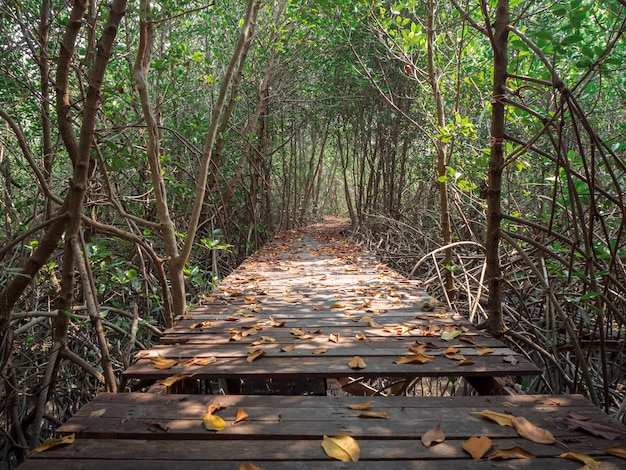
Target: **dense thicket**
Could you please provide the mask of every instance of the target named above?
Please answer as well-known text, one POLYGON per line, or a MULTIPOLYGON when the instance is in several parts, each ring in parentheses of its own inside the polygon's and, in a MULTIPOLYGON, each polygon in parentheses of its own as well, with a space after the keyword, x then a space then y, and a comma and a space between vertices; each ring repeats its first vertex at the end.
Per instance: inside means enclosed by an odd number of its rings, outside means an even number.
POLYGON ((0 1, 0 166, 2 229, 0 233, 0 334, 2 462, 18 459, 100 388, 118 389, 117 377, 137 349, 157 341, 160 330, 212 288, 213 284, 278 230, 297 226, 325 214, 348 216, 359 240, 417 278, 451 307, 522 350, 546 371, 538 380, 517 385, 535 392, 581 392, 622 419, 626 408, 623 369, 626 292, 624 224, 626 72, 625 67, 626 1, 558 0, 548 3, 529 0, 288 1, 206 2, 169 0, 157 2, 0 1))

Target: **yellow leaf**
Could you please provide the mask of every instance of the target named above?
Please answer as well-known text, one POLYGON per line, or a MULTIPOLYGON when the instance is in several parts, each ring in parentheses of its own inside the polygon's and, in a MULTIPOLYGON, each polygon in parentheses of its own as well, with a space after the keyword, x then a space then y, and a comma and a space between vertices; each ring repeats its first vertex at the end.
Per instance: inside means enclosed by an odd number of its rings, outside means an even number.
POLYGON ((237 411, 234 423, 237 423, 247 419, 250 416, 242 409, 244 408, 238 408, 237 411))
POLYGON ((312 354, 317 355, 323 354, 323 353, 327 352, 327 348, 318 348, 314 350, 313 349, 312 354))
POLYGON ((270 322, 269 323, 270 326, 273 327, 284 327, 286 321, 279 322, 275 321, 272 317, 269 317, 270 322))
POLYGON ((249 462, 245 462, 240 465, 239 470, 265 470, 265 467, 259 467, 249 462))
POLYGON ((370 402, 366 402, 364 403, 352 404, 346 406, 350 409, 362 411, 367 410, 372 407, 372 403, 370 402))
POLYGON ((473 459, 478 460, 480 459, 492 448, 493 444, 492 440, 486 436, 476 437, 472 436, 469 440, 463 442, 462 448, 471 455, 473 459))
POLYGON ((492 353, 494 351, 492 348, 488 347, 481 347, 477 349, 477 355, 480 356, 492 353))
POLYGON ((488 410, 484 410, 480 412, 471 412, 471 414, 479 415, 489 419, 497 423, 502 426, 508 426, 513 427, 513 423, 512 421, 514 417, 513 415, 495 412, 494 412, 488 410))
POLYGON ((419 353, 414 355, 401 357, 394 362, 397 364, 423 364, 430 361, 434 360, 435 358, 434 356, 430 356, 423 354, 419 353))
POLYGON ((445 341, 449 341, 461 335, 462 331, 460 330, 453 330, 449 331, 446 331, 442 333, 441 334, 441 339, 445 341))
POLYGON ((511 420, 513 426, 519 435, 533 442, 540 444, 554 444, 556 441, 552 433, 545 429, 539 427, 535 425, 522 416, 515 417, 511 420))
POLYGON ((295 345, 291 344, 292 345, 286 345, 281 348, 281 351, 284 352, 289 352, 294 350, 295 349, 295 345))
POLYGON ((329 341, 336 343, 338 343, 340 338, 340 334, 331 333, 329 336, 329 341))
POLYGON ((259 349, 255 349, 247 358, 247 362, 250 363, 257 359, 265 354, 265 351, 259 349))
POLYGON ((242 338, 243 337, 251 336, 256 334, 258 330, 254 329, 255 328, 251 328, 244 331, 241 334, 242 338))
MULTIPOLYGON (((593 459, 590 455, 580 452, 568 452, 561 454, 557 457, 564 458, 570 460, 581 462, 585 464, 589 464, 600 463, 593 459)), ((608 448, 607 451, 608 453, 608 448)))
POLYGON ((74 443, 75 439, 75 433, 68 435, 58 439, 48 439, 41 444, 30 452, 29 454, 42 452, 60 446, 74 443))
POLYGON ((193 358, 188 360, 183 363, 182 364, 183 367, 189 367, 195 365, 208 365, 218 361, 215 357, 209 357, 203 358, 199 357, 195 357, 193 358))
POLYGON ((383 411, 364 411, 364 412, 358 415, 358 417, 363 418, 374 418, 385 419, 389 419, 389 416, 387 412, 383 411))
POLYGON ((610 448, 606 449, 606 453, 619 457, 623 459, 626 459, 626 446, 615 446, 610 448))
POLYGON ((366 340, 366 336, 363 334, 357 334, 356 333, 355 338, 358 340, 362 341, 366 340))
POLYGON ((353 369, 362 369, 366 367, 366 365, 362 358, 358 356, 354 356, 352 360, 348 363, 348 366, 353 369))
POLYGON ((332 458, 345 462, 358 461, 360 456, 360 449, 356 440, 349 436, 344 434, 334 436, 323 436, 322 447, 327 455, 332 458))
POLYGON ((169 359, 165 358, 159 354, 157 357, 154 357, 150 358, 150 360, 154 366, 156 368, 162 370, 168 369, 172 367, 177 364, 178 361, 175 359, 169 359))
POLYGON ((196 374, 190 374, 178 373, 180 374, 175 374, 159 381, 159 383, 165 386, 171 386, 177 382, 184 379, 192 377, 192 376, 196 374))
POLYGON ((536 457, 533 454, 518 446, 510 448, 499 448, 492 454, 488 458, 489 460, 496 459, 532 459, 536 457))
POLYGON ((429 430, 421 437, 421 441, 426 448, 429 448, 433 444, 440 443, 445 440, 445 435, 442 430, 441 423, 429 430))
POLYGON ((106 412, 108 410, 104 409, 100 409, 90 413, 89 418, 99 418, 103 416, 106 412))
POLYGON ((261 336, 261 339, 267 342, 274 342, 276 341, 275 338, 268 336, 261 336))
POLYGON ((207 412, 203 418, 203 423, 206 430, 213 431, 219 431, 223 430, 226 426, 226 422, 220 416, 212 414, 212 412, 207 412))

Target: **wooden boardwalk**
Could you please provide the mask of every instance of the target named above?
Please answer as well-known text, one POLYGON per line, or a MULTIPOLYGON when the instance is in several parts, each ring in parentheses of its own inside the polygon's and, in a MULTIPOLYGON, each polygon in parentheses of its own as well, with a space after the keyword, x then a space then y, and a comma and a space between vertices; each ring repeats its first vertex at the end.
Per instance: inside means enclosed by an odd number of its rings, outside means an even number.
POLYGON ((613 423, 581 396, 499 396, 515 388, 507 384, 506 377, 533 377, 541 372, 525 358, 475 328, 463 318, 452 316, 414 282, 407 280, 339 237, 340 226, 323 225, 281 234, 231 274, 205 302, 180 319, 152 350, 141 353, 123 376, 128 383, 152 384, 149 393, 101 394, 58 430, 59 435, 75 435, 75 443, 32 455, 23 468, 196 468, 237 469, 247 462, 266 469, 301 468, 485 468, 580 468, 583 464, 557 457, 566 452, 584 453, 617 469, 626 461, 606 454, 606 448, 626 444, 626 427, 613 423), (539 444, 523 438, 510 426, 501 426, 473 413, 486 410, 523 417, 554 434, 557 444, 539 444), (520 447, 534 456, 533 460, 474 460, 462 446, 473 436, 491 438, 495 449, 520 447), (347 463, 331 460, 321 447, 323 437, 345 434, 357 440, 360 450, 360 462, 347 463), (614 429, 616 440, 606 440, 566 426, 572 412, 614 429), (227 423, 222 431, 206 431, 202 421, 209 407, 227 423), (445 440, 428 448, 419 439, 440 423, 445 440), (367 402, 375 417, 349 407, 367 402), (452 391, 474 396, 438 396, 452 391), (245 419, 236 420, 238 409, 245 411, 245 419), (391 396, 403 393, 434 396, 391 396))

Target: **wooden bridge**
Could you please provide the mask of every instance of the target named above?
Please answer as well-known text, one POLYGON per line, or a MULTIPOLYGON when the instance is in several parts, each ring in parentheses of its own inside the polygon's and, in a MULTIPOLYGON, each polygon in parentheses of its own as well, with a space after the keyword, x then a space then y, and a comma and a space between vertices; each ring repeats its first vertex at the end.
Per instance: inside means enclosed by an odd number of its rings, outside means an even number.
POLYGON ((575 469, 601 461, 603 468, 625 468, 626 461, 614 454, 626 453, 626 428, 612 421, 581 396, 530 396, 517 394, 511 377, 538 377, 541 371, 523 356, 473 327, 467 320, 450 314, 438 301, 340 236, 341 226, 326 224, 281 234, 226 278, 214 293, 166 332, 158 346, 138 354, 136 362, 122 374, 125 382, 149 386, 148 393, 100 394, 57 431, 71 443, 33 454, 21 468, 140 469, 144 468, 279 469, 306 469, 361 468, 366 469, 485 468, 575 469))

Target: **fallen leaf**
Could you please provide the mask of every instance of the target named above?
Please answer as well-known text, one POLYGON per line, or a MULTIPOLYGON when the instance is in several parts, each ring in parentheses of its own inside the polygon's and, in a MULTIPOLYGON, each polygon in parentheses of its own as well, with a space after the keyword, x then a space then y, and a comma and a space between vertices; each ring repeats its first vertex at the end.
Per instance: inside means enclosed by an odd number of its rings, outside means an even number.
POLYGON ((522 416, 513 417, 511 421, 514 428, 520 436, 526 439, 539 444, 552 444, 556 442, 556 440, 550 431, 539 427, 535 425, 522 416))
POLYGON ((180 374, 175 374, 159 381, 159 383, 165 386, 169 387, 181 380, 192 377, 192 376, 196 374, 190 374, 178 373, 180 374))
POLYGON ((255 349, 247 358, 247 362, 250 363, 262 356, 265 355, 265 351, 259 349, 255 349))
POLYGON ((332 333, 329 336, 329 341, 336 343, 338 343, 340 338, 340 334, 332 333))
POLYGON ((615 447, 608 448, 605 452, 611 455, 613 455, 619 457, 623 459, 626 459, 626 446, 613 446, 615 447))
POLYGON ((436 358, 433 356, 429 356, 422 353, 409 356, 403 356, 394 361, 394 363, 399 364, 423 364, 430 361, 434 360, 436 358))
POLYGON ((572 430, 581 429, 595 436, 601 437, 610 440, 614 440, 621 437, 625 434, 618 431, 611 427, 604 425, 595 423, 591 421, 587 417, 575 414, 570 412, 563 421, 571 431, 572 430))
POLYGON ((240 320, 239 318, 232 316, 228 316, 227 318, 226 316, 226 321, 236 322, 240 320))
POLYGON ((474 345, 476 342, 474 338, 470 336, 463 336, 458 339, 461 341, 466 342, 470 344, 474 345))
POLYGON ((290 331, 291 334, 295 336, 301 336, 305 335, 305 331, 300 328, 292 328, 290 331))
POLYGON ((478 356, 480 356, 492 353, 494 352, 494 349, 493 349, 489 347, 481 347, 476 350, 478 356))
POLYGON ((491 420, 497 423, 502 426, 508 426, 513 427, 513 423, 512 421, 514 417, 513 415, 495 412, 494 412, 488 410, 484 410, 480 412, 472 412, 469 414, 479 415, 491 420))
POLYGON ((164 357, 159 354, 157 357, 151 357, 150 360, 156 369, 163 370, 168 369, 172 367, 177 364, 178 361, 175 359, 168 359, 164 357))
POLYGON ((235 334, 229 338, 229 341, 238 341, 242 339, 241 335, 237 334, 235 334))
POLYGON ((313 309, 315 311, 320 311, 325 309, 325 307, 323 306, 316 305, 318 306, 314 306, 313 309))
POLYGON ((226 426, 224 419, 217 415, 213 415, 214 408, 210 405, 207 412, 203 418, 203 423, 206 430, 213 431, 219 431, 223 430, 226 426))
POLYGON ((473 459, 478 460, 482 458, 493 446, 493 442, 490 438, 485 436, 477 437, 472 436, 469 440, 463 442, 462 448, 471 455, 473 459))
POLYGON ((347 405, 348 408, 354 410, 358 410, 362 411, 367 410, 372 407, 372 403, 370 402, 364 402, 366 403, 351 404, 347 405))
POLYGON ((461 361, 465 360, 465 356, 458 354, 459 350, 458 348, 452 346, 448 348, 442 353, 445 358, 452 360, 457 360, 461 361))
POLYGON ((259 467, 249 462, 245 462, 240 465, 239 470, 265 470, 265 467, 259 467))
POLYGON ((237 423, 245 420, 250 416, 242 409, 244 408, 238 408, 236 413, 236 417, 235 418, 234 423, 237 423))
POLYGON ((327 352, 327 348, 318 348, 314 350, 313 349, 312 354, 317 355, 323 354, 323 353, 327 352))
POLYGON ((151 432, 155 432, 158 430, 164 431, 165 432, 169 432, 170 428, 158 422, 148 421, 144 423, 148 426, 148 428, 151 432))
POLYGON ((353 369, 362 369, 366 367, 366 365, 362 358, 358 356, 354 356, 352 360, 348 363, 348 366, 353 369))
POLYGON ((100 410, 96 410, 90 413, 89 418, 99 418, 103 416, 106 412, 108 410, 104 409, 98 409, 100 410))
POLYGON ((416 354, 425 354, 426 352, 427 346, 424 344, 416 344, 409 347, 409 351, 410 351, 416 354))
POLYGON ((202 322, 194 323, 188 328, 192 329, 200 328, 211 327, 213 324, 213 322, 208 320, 202 322))
POLYGON ((441 339, 445 341, 450 341, 455 338, 461 335, 462 331, 460 330, 450 330, 442 333, 441 334, 441 339))
POLYGON ((284 327, 286 321, 279 322, 275 321, 270 315, 269 320, 269 325, 276 328, 279 327, 284 327))
POLYGON ((358 461, 360 456, 360 449, 356 440, 349 436, 344 434, 329 437, 325 435, 323 436, 322 447, 327 455, 332 458, 339 460, 343 462, 358 461))
POLYGON ((431 445, 443 442, 445 439, 445 435, 443 431, 440 422, 439 424, 422 435, 421 440, 422 444, 428 449, 431 445))
POLYGON ((492 454, 488 458, 489 460, 498 459, 532 459, 536 457, 533 454, 518 446, 508 448, 499 448, 492 454))
POLYGON ((586 464, 600 464, 596 461, 590 455, 580 452, 567 452, 562 454, 558 455, 558 457, 566 459, 580 462, 586 464))
POLYGON ((364 412, 358 415, 358 417, 363 418, 374 418, 385 419, 389 419, 389 416, 387 412, 383 411, 364 411, 364 412))
POLYGON ((335 303, 328 307, 330 309, 343 309, 347 308, 347 305, 339 303, 335 303))
POLYGON ((275 342, 276 340, 275 338, 268 336, 261 336, 261 338, 263 341, 270 342, 275 342))
POLYGON ((459 361, 459 365, 473 365, 475 364, 475 360, 474 359, 470 357, 471 358, 465 358, 459 361))
POLYGON ((519 361, 516 357, 512 355, 507 355, 509 356, 503 356, 502 360, 505 362, 507 362, 513 365, 515 365, 520 362, 519 361))
POLYGON ((46 440, 41 444, 30 452, 29 454, 42 452, 53 448, 74 443, 75 439, 75 433, 68 435, 58 439, 51 438, 46 440))
POLYGON ((183 367, 189 367, 195 365, 208 365, 217 362, 217 359, 214 357, 207 357, 203 358, 199 357, 195 357, 193 358, 188 360, 183 363, 182 364, 183 367))
POLYGON ((363 334, 356 334, 355 336, 355 340, 356 339, 360 341, 362 341, 366 340, 366 336, 363 334))

